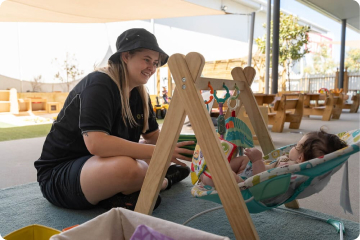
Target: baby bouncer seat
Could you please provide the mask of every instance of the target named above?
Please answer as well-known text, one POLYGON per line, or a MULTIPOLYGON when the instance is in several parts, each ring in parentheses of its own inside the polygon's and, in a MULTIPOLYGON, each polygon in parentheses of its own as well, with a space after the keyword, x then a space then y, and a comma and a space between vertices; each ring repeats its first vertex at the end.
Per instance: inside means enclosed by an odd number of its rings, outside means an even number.
MULTIPOLYGON (((328 183, 332 175, 340 169, 347 161, 351 155, 359 151, 360 143, 360 130, 354 130, 336 134, 349 145, 347 147, 321 157, 310 160, 299 164, 287 166, 279 168, 274 168, 255 175, 238 184, 241 193, 245 201, 248 200, 246 204, 250 213, 258 213, 281 205, 297 199, 305 198, 313 194, 321 191, 328 183)), ((196 197, 212 201, 221 204, 221 202, 216 189, 198 182, 191 190, 191 194, 196 197)), ((271 152, 263 158, 266 160, 274 160, 280 156, 288 153, 295 144, 282 147, 271 152)), ((351 213, 351 207, 344 203, 342 207, 351 213)), ((343 172, 347 175, 347 166, 343 172)))

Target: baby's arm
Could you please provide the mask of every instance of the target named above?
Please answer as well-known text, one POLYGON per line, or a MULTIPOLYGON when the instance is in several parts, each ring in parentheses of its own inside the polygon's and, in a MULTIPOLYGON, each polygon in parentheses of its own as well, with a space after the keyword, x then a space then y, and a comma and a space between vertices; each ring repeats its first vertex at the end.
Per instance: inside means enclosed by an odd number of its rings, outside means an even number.
POLYGON ((255 175, 266 170, 265 165, 262 158, 262 152, 255 148, 247 148, 246 150, 245 148, 244 154, 249 158, 252 163, 252 168, 254 176, 255 175))

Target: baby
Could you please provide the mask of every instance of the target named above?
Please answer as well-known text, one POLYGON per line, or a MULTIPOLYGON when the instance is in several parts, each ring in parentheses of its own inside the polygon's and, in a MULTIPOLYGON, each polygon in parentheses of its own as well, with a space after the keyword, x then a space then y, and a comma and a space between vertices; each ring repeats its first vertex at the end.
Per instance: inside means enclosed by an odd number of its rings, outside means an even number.
MULTIPOLYGON (((253 175, 255 175, 269 169, 290 165, 297 164, 325 155, 343 148, 348 145, 336 135, 327 133, 322 130, 318 131, 310 132, 304 135, 297 144, 290 151, 288 155, 281 156, 274 162, 268 165, 265 165, 262 152, 255 148, 249 148, 244 151, 245 156, 234 157, 230 162, 231 169, 233 170, 235 178, 238 183, 244 180, 237 174, 239 174, 247 178, 253 175), (252 164, 252 166, 247 165, 246 169, 244 171, 244 166, 249 160, 252 164)), ((202 174, 200 178, 204 185, 214 186, 212 179, 202 174)))

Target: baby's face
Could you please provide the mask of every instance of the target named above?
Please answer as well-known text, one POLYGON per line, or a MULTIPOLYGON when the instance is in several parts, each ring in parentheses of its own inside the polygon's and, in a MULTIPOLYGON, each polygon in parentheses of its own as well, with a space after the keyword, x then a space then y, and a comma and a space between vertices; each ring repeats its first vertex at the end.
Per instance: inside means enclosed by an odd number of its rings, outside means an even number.
POLYGON ((301 154, 299 150, 303 148, 302 144, 303 145, 307 138, 306 136, 303 136, 297 144, 297 145, 292 148, 289 153, 289 158, 293 161, 297 163, 300 163, 304 161, 303 157, 303 153, 302 152, 301 154))

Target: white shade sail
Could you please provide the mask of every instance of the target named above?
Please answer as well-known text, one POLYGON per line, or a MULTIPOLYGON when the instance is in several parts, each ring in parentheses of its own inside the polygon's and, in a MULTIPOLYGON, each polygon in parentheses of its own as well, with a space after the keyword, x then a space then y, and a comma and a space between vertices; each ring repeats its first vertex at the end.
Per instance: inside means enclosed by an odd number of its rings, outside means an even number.
POLYGON ((222 11, 208 8, 181 0, 91 0, 5 0, 0 7, 0 22, 51 22, 74 23, 99 23, 151 19, 181 17, 190 16, 215 15, 226 14, 222 11))

